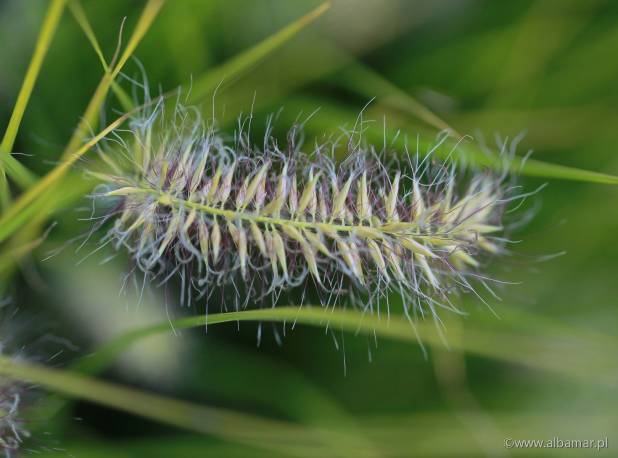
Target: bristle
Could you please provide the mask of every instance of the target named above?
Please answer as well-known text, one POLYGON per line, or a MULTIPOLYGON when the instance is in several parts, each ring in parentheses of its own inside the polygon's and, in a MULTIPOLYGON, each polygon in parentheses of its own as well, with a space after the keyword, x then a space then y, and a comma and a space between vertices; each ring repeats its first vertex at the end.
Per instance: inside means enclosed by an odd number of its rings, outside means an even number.
POLYGON ((111 189, 103 198, 118 200, 116 222, 106 237, 127 248, 139 267, 151 275, 163 275, 183 267, 191 274, 192 285, 205 294, 214 288, 229 283, 246 285, 243 293, 258 299, 312 280, 324 297, 341 295, 332 285, 340 285, 339 277, 356 292, 348 296, 364 302, 392 291, 429 304, 441 300, 457 288, 470 288, 467 278, 481 267, 486 256, 500 252, 500 243, 490 235, 500 230, 505 190, 499 176, 480 172, 459 183, 452 166, 418 164, 413 155, 400 162, 412 164, 409 170, 398 167, 399 162, 385 159, 393 152, 379 151, 366 144, 349 151, 343 163, 323 151, 335 150, 319 144, 305 153, 290 134, 284 149, 271 137, 262 148, 253 148, 246 133, 237 134, 237 142, 228 142, 192 110, 184 110, 181 123, 170 125, 158 111, 133 121, 134 143, 150 150, 141 155, 150 158, 145 169, 119 152, 106 151, 107 158, 116 158, 117 164, 105 179, 111 189), (123 177, 113 170, 125 170, 123 177))

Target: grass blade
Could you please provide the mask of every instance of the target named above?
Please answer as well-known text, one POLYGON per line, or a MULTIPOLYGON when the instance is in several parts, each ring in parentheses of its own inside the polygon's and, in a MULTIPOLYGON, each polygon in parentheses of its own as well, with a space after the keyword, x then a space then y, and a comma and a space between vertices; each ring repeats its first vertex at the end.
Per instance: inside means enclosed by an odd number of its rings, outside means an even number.
MULTIPOLYGON (((95 354, 74 366, 77 371, 96 372, 106 367, 129 346, 141 339, 158 333, 169 332, 170 328, 183 329, 239 321, 267 321, 322 326, 327 325, 350 332, 371 335, 375 333, 382 337, 417 344, 419 339, 429 346, 444 348, 444 340, 433 322, 416 322, 414 328, 403 316, 391 315, 389 320, 355 310, 329 309, 307 306, 288 306, 274 308, 221 313, 184 318, 141 328, 124 334, 100 348, 95 354)), ((496 326, 491 329, 472 323, 465 323, 463 339, 449 344, 461 351, 509 363, 518 364, 538 370, 548 370, 582 379, 589 379, 592 373, 596 382, 610 384, 618 372, 615 362, 600 358, 603 353, 595 350, 597 343, 600 348, 607 348, 607 339, 587 343, 591 348, 584 348, 579 339, 572 337, 570 344, 582 350, 577 359, 574 353, 572 360, 567 361, 559 357, 559 353, 564 350, 570 335, 576 335, 561 327, 556 332, 535 334, 525 333, 519 334, 517 330, 496 326), (556 347, 556 341, 561 343, 556 347)), ((612 339, 611 344, 618 347, 617 343, 612 339)))
POLYGON ((42 387, 67 396, 92 402, 166 424, 204 434, 212 434, 229 440, 276 449, 284 447, 297 456, 307 456, 306 451, 311 450, 310 456, 315 456, 318 451, 326 446, 323 442, 335 434, 313 428, 309 428, 222 409, 196 405, 185 401, 177 400, 110 383, 97 380, 69 372, 14 360, 0 355, 0 374, 19 380, 30 382, 42 387))
MULTIPOLYGON (((332 132, 339 127, 357 119, 358 115, 352 110, 324 99, 316 101, 315 97, 311 99, 296 97, 289 100, 286 104, 286 110, 282 112, 281 118, 288 117, 288 122, 297 122, 297 113, 313 113, 318 106, 320 110, 317 115, 312 117, 310 122, 306 123, 306 129, 321 137, 332 132)), ((618 184, 618 176, 592 171, 531 159, 524 161, 521 157, 516 157, 508 164, 511 171, 529 176, 614 185, 618 184)), ((464 164, 477 167, 486 167, 501 170, 505 165, 504 160, 497 155, 489 155, 470 144, 460 143, 457 149, 453 152, 454 141, 444 143, 443 147, 435 149, 433 153, 437 158, 444 159, 450 157, 464 164)), ((376 145, 382 145, 384 140, 395 139, 391 145, 402 150, 408 145, 405 136, 397 134, 396 130, 387 128, 385 133, 383 126, 375 123, 366 123, 363 127, 363 131, 368 141, 376 145)), ((431 149, 435 144, 432 138, 428 135, 419 139, 419 155, 431 149)))
POLYGON ((56 184, 73 164, 77 161, 91 148, 108 134, 118 127, 133 114, 129 112, 118 118, 53 169, 44 177, 33 186, 20 196, 18 200, 5 212, 0 219, 0 243, 16 231, 17 229, 30 220, 32 209, 36 210, 36 205, 45 205, 46 202, 45 197, 50 188, 56 184))
POLYGON ((165 0, 149 0, 144 9, 137 23, 132 35, 123 52, 115 65, 108 71, 104 75, 96 89, 88 105, 80 122, 68 143, 62 156, 63 159, 68 158, 71 153, 76 150, 84 137, 88 134, 89 126, 94 125, 97 119, 100 107, 103 103, 112 84, 130 57, 133 53, 153 22, 163 5, 165 0))
MULTIPOLYGON (((101 63, 104 71, 106 74, 112 72, 105 58, 94 31, 82 6, 79 0, 70 0, 68 6, 75 19, 89 41, 101 63)), ((134 108, 132 99, 116 81, 112 79, 111 88, 126 112, 134 108)))
POLYGON ((47 199, 37 200, 36 204, 30 206, 25 211, 28 215, 27 219, 28 224, 15 234, 5 249, 0 251, 0 291, 20 261, 27 256, 45 240, 45 235, 40 235, 51 212, 68 207, 88 193, 92 188, 92 183, 83 179, 80 174, 72 174, 64 180, 65 186, 52 193, 47 193, 47 199))
POLYGON ((0 145, 0 190, 2 203, 7 204, 9 200, 9 192, 6 180, 6 171, 21 186, 30 184, 33 178, 32 174, 16 160, 10 156, 23 116, 37 79, 44 59, 54 35, 63 12, 66 0, 53 0, 48 7, 37 41, 36 46, 19 93, 10 119, 0 145))
POLYGON ((50 4, 45 17, 30 64, 27 71, 12 114, 0 146, 0 154, 7 154, 12 150, 21 121, 41 68, 44 59, 62 14, 66 0, 53 0, 50 4))
POLYGON ((387 106, 401 111, 416 117, 424 122, 428 125, 440 130, 445 130, 450 131, 459 136, 451 126, 422 104, 406 92, 398 87, 387 79, 360 62, 356 61, 351 63, 341 72, 336 77, 346 88, 354 90, 360 95, 369 99, 376 97, 387 106))
POLYGON ((212 70, 211 70, 194 82, 191 97, 194 102, 210 95, 222 82, 229 83, 249 70, 267 56, 283 45, 306 27, 316 20, 330 8, 330 2, 324 2, 314 10, 265 39, 250 49, 245 51, 212 70))
POLYGON ((9 154, 0 154, 0 173, 5 173, 12 178, 15 183, 23 189, 26 189, 35 183, 38 178, 33 172, 28 169, 20 162, 11 155, 9 150, 9 154))

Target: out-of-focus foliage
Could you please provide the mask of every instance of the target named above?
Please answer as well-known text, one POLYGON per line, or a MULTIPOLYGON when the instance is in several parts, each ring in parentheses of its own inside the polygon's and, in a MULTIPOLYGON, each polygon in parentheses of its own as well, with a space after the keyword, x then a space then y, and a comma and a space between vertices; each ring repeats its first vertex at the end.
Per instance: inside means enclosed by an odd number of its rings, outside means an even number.
MULTIPOLYGON (((505 449, 504 439, 609 439, 609 447, 598 456, 616 456, 618 352, 617 186, 557 179, 554 170, 519 180, 527 190, 548 182, 548 187, 524 203, 536 216, 515 233, 514 255, 490 267, 493 277, 519 283, 498 288, 501 301, 483 293, 488 305, 468 294, 462 300, 467 317, 445 316, 447 346, 428 339, 426 359, 410 328, 409 338, 396 338, 400 323, 376 325, 376 333, 356 332, 341 320, 329 327, 296 325, 261 324, 261 344, 256 347, 257 323, 242 321, 153 334, 130 347, 103 377, 164 395, 301 427, 302 434, 313 429, 332 431, 328 449, 343 456, 587 456, 592 450, 505 449)), ((182 87, 190 103, 199 103, 208 118, 214 112, 222 128, 231 133, 240 114, 254 113, 252 124, 258 142, 268 114, 281 110, 274 131, 283 138, 291 123, 322 107, 305 126, 309 137, 336 133, 343 123, 349 128, 370 99, 376 97, 363 113, 377 142, 385 126, 415 144, 418 132, 428 141, 445 125, 462 134, 482 135, 491 146, 495 134, 511 138, 526 131, 517 151, 522 157, 531 149, 535 160, 618 176, 616 149, 618 53, 618 4, 610 0, 456 1, 333 0, 330 10, 257 54, 244 55, 246 68, 223 65, 319 6, 319 2, 276 0, 167 0, 123 69, 118 85, 131 96, 134 85, 127 78, 143 81, 142 66, 154 94, 182 87)), ((1 294, 11 293, 35 336, 42 321, 55 323, 54 335, 73 342, 57 360, 60 367, 137 327, 196 313, 179 307, 174 287, 147 289, 142 298, 123 279, 129 268, 122 254, 103 266, 99 263, 114 251, 104 250, 84 259, 93 249, 71 240, 89 230, 90 200, 75 198, 91 191, 79 167, 95 162, 89 151, 24 223, 44 214, 38 224, 27 224, 4 242, 0 252, 1 294)), ((266 424, 227 420, 226 430, 199 435, 84 402, 53 405, 54 421, 30 428, 39 431, 31 446, 51 456, 258 456, 324 456, 324 448, 248 436, 242 428, 260 430, 266 424)), ((56 166, 104 73, 101 62, 77 21, 66 7, 46 55, 12 149, 14 158, 41 177, 56 166)), ((0 126, 7 126, 49 3, 36 0, 5 0, 0 5, 0 126)), ((146 1, 84 0, 80 3, 106 59, 111 62, 122 29, 122 46, 130 39, 146 1)), ((113 89, 90 120, 93 135, 118 117, 125 109, 113 89)), ((12 198, 19 199, 20 184, 11 182, 12 198)))

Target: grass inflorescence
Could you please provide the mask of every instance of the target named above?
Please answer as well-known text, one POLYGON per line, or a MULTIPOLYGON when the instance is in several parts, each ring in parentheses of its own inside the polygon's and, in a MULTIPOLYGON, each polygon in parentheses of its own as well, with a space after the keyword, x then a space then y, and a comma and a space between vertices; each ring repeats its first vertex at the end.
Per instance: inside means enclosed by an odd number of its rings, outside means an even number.
POLYGON ((20 407, 21 397, 23 389, 21 384, 10 379, 0 376, 0 449, 6 457, 11 457, 13 453, 19 449, 23 439, 29 437, 29 434, 25 428, 24 423, 20 416, 20 407))
MULTIPOLYGON (((0 455, 9 458, 15 455, 22 445, 23 441, 30 436, 26 423, 22 415, 22 406, 27 387, 24 383, 5 376, 4 374, 0 374, 0 455)), ((5 344, 5 340, 10 330, 4 329, 11 323, 6 323, 3 314, 0 318, 0 330, 3 338, 0 342, 0 357, 4 356, 6 351, 5 344)), ((0 302, 0 313, 4 312, 5 303, 0 302)), ((12 354, 9 358, 13 359, 12 354)))
POLYGON ((212 125, 207 125, 197 109, 178 106, 168 120, 161 104, 136 116, 130 121, 129 138, 116 132, 112 143, 99 151, 109 170, 95 175, 105 183, 106 189, 96 196, 114 201, 104 219, 115 221, 102 242, 126 247, 137 267, 151 277, 166 280, 177 275, 183 281, 183 289, 205 295, 222 285, 234 286, 237 307, 250 299, 275 298, 282 291, 312 283, 316 286, 323 304, 330 304, 343 297, 370 308, 391 291, 403 297, 405 309, 432 310, 441 305, 450 306, 449 295, 456 290, 473 290, 469 278, 477 275, 486 256, 502 252, 502 240, 494 235, 503 230, 501 220, 506 198, 505 176, 490 172, 466 173, 453 164, 435 163, 428 154, 422 159, 416 154, 380 150, 351 135, 305 148, 302 127, 292 127, 283 145, 279 145, 269 126, 259 147, 251 143, 248 131, 242 124, 233 138, 227 138, 212 125), (346 151, 345 161, 335 161, 335 150, 343 146, 346 151))

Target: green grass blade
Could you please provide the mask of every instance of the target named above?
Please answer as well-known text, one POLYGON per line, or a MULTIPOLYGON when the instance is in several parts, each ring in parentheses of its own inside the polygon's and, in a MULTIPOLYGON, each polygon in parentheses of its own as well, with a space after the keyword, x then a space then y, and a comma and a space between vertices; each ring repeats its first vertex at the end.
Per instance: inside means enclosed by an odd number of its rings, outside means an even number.
POLYGON ((85 180, 81 174, 75 173, 65 179, 63 187, 57 189, 52 193, 46 193, 45 199, 37 200, 36 204, 31 206, 26 210, 28 224, 14 235, 6 248, 0 251, 0 291, 3 284, 7 282, 19 262, 28 255, 43 242, 44 238, 41 233, 47 219, 53 211, 66 208, 73 204, 89 192, 93 186, 92 182, 85 180))
MULTIPOLYGON (((297 121, 298 113, 312 113, 319 107, 319 112, 306 124, 306 128, 318 137, 337 131, 340 126, 353 124, 359 115, 351 109, 324 99, 317 100, 300 97, 296 97, 288 100, 280 117, 292 122, 297 121)), ((533 159, 524 160, 516 156, 509 164, 511 171, 524 175, 548 178, 604 184, 618 185, 618 176, 551 163, 533 159)), ((433 151, 434 156, 441 159, 449 157, 467 165, 478 167, 486 167, 502 170, 505 165, 504 160, 497 155, 489 155, 477 148, 472 144, 460 143, 457 149, 453 151, 454 141, 444 143, 442 147, 433 151)), ((376 145, 382 145, 385 137, 388 143, 401 150, 408 145, 404 135, 396 135, 396 130, 388 127, 385 132, 381 123, 368 123, 363 126, 365 135, 368 141, 376 145), (396 142, 388 142, 396 137, 396 142)), ((419 155, 431 149, 435 143, 430 135, 419 137, 419 155)), ((411 146, 416 146, 416 141, 410 141, 411 146)))
POLYGON ((0 146, 0 154, 4 155, 10 153, 13 147, 21 121, 41 68, 44 59, 62 14, 66 0, 52 0, 47 11, 36 45, 35 50, 33 55, 21 88, 11 117, 0 146))
POLYGON ((343 86, 356 92, 369 100, 375 97, 387 106, 396 109, 420 119, 428 125, 440 130, 448 130, 459 136, 451 126, 405 91, 401 89, 384 77, 367 66, 357 61, 351 63, 335 77, 343 86))
POLYGON ((127 44, 123 52, 118 60, 110 71, 105 73, 94 93, 77 128, 68 143, 62 156, 63 159, 68 158, 71 153, 78 148, 79 144, 89 131, 89 126, 95 125, 101 105, 102 105, 113 82, 137 47, 139 43, 149 29, 163 5, 165 0, 149 0, 145 7, 127 44))
MULTIPOLYGON (((70 0, 68 5, 70 10, 76 21, 89 41, 101 63, 103 69, 106 74, 112 71, 107 62, 88 18, 79 0, 70 0)), ((125 111, 131 110, 134 106, 132 99, 120 85, 113 79, 111 83, 111 88, 125 111)))
POLYGON ((79 0, 69 0, 68 6, 71 13, 80 27, 93 48, 105 72, 109 72, 110 70, 109 66, 105 58, 102 50, 97 39, 93 29, 88 19, 85 11, 79 0))
MULTIPOLYGON (((433 321, 418 322, 413 326, 403 316, 391 315, 389 319, 366 314, 356 310, 326 309, 308 306, 290 306, 265 309, 230 312, 184 318, 138 329, 124 334, 102 347, 93 355, 74 366, 76 370, 91 372, 99 371, 106 367, 129 346, 143 338, 175 329, 183 329, 236 321, 263 321, 282 322, 339 328, 349 332, 371 335, 375 333, 381 337, 417 344, 419 339, 429 346, 444 348, 445 344, 433 321)), ((568 328, 560 327, 560 331, 534 334, 534 330, 524 333, 502 326, 497 319, 493 328, 465 322, 463 339, 448 344, 461 351, 501 361, 525 366, 538 370, 547 370, 582 379, 589 379, 593 373, 595 382, 608 383, 618 374, 617 363, 595 355, 608 354, 595 350, 597 345, 604 349, 609 341, 603 339, 588 342, 590 348, 580 345, 579 339, 573 338, 569 340, 568 328), (581 346, 581 354, 573 354, 571 360, 560 359, 559 354, 566 345, 581 346), (556 341, 561 342, 562 347, 554 345, 556 341)), ((610 343, 618 349, 618 343, 612 338, 610 343)))
POLYGON ((24 256, 30 252, 42 243, 43 239, 40 238, 33 241, 25 242, 27 243, 14 247, 10 247, 0 253, 0 279, 5 278, 11 270, 15 263, 16 263, 24 256))
POLYGON ((86 152, 112 131, 117 128, 131 116, 133 112, 129 112, 118 118, 53 169, 32 187, 22 194, 15 202, 0 218, 0 242, 3 241, 23 225, 29 221, 37 210, 37 205, 46 205, 45 195, 57 183, 74 163, 80 159, 86 152))
POLYGON ((618 176, 556 164, 533 159, 528 159, 524 165, 518 157, 513 163, 514 171, 519 171, 525 175, 547 178, 551 178, 575 181, 614 185, 618 184, 618 176))
POLYGON ((319 450, 324 448, 329 437, 336 436, 332 432, 328 432, 255 416, 222 409, 202 406, 94 379, 70 372, 13 360, 0 354, 0 374, 19 380, 30 382, 42 387, 67 396, 92 402, 169 425, 204 434, 212 434, 230 440, 277 449, 282 446, 292 452, 297 450, 296 456, 308 456, 303 452, 310 450, 314 456, 319 450))
POLYGON ((21 122, 38 76, 44 59, 62 15, 66 0, 53 0, 48 7, 30 63, 20 90, 11 116, 0 145, 0 203, 3 207, 7 207, 10 201, 10 195, 6 175, 7 174, 21 186, 29 184, 34 176, 16 160, 10 156, 21 122))
POLYGON ((191 100, 195 102, 208 96, 222 83, 230 83, 252 68, 267 56, 282 46, 306 27, 312 23, 327 11, 330 7, 330 2, 325 2, 304 16, 297 20, 270 36, 251 48, 245 51, 208 72, 193 83, 191 95, 191 100))
POLYGON ((4 168, 4 170, 9 177, 11 177, 16 184, 23 189, 26 189, 34 184, 38 178, 33 172, 28 169, 19 161, 9 154, 0 154, 0 169, 4 168))

